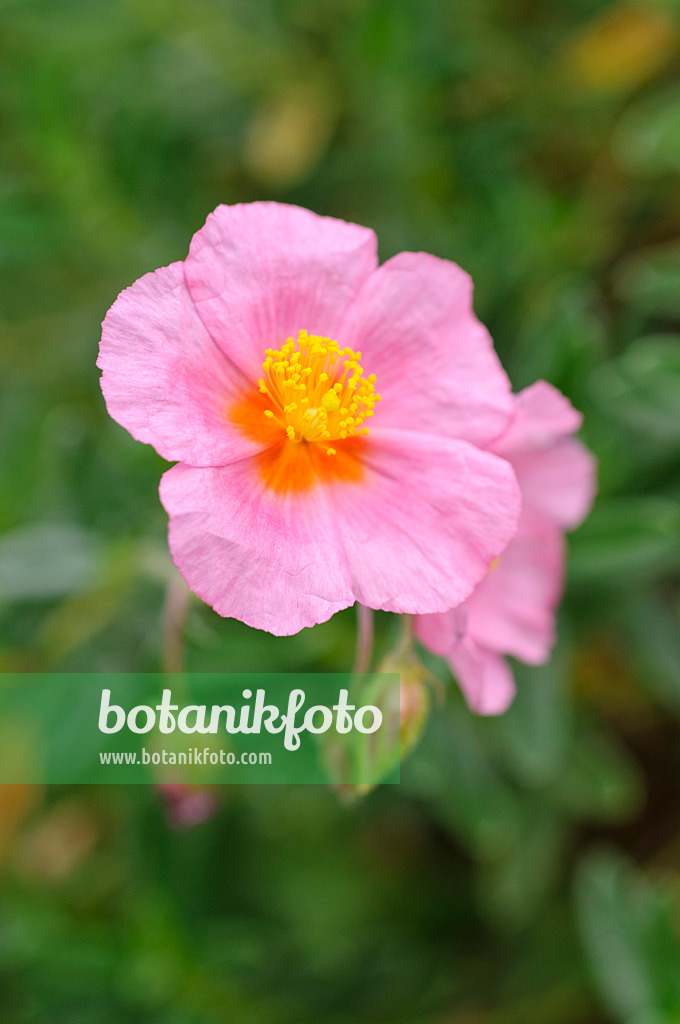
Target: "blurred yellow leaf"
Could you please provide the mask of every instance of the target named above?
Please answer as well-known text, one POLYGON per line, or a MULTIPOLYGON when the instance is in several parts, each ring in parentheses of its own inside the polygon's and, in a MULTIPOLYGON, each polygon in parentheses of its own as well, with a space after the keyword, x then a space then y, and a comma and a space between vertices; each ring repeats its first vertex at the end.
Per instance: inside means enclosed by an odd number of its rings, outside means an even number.
POLYGON ((243 159, 252 177, 262 184, 274 187, 290 187, 304 180, 327 149, 335 125, 337 106, 330 88, 318 82, 293 83, 275 97, 264 102, 255 112, 247 130, 243 150, 243 159))
POLYGON ((127 595, 127 589, 116 587, 106 587, 101 589, 78 595, 59 605, 46 616, 40 635, 41 648, 48 660, 48 664, 53 664, 85 644, 101 630, 105 628, 121 607, 127 595))
POLYGON ((592 92, 624 91, 634 88, 652 78, 678 50, 680 35, 677 21, 669 12, 647 4, 626 2, 614 6, 592 21, 576 36, 570 40, 563 54, 563 60, 568 79, 592 92))
POLYGON ((0 785, 0 861, 3 858, 9 848, 19 826, 23 820, 40 800, 43 792, 42 788, 38 786, 17 784, 0 785))
POLYGON ((18 866, 23 876, 48 881, 58 881, 68 877, 89 854, 98 840, 99 833, 91 813, 79 800, 75 799, 58 804, 25 836, 19 852, 18 866))

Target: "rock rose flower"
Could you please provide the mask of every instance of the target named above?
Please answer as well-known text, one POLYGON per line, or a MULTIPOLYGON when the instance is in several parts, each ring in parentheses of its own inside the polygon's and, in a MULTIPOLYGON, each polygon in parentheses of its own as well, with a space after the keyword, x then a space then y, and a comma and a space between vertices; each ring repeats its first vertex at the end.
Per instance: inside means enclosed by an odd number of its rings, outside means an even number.
POLYGON ((192 241, 187 259, 150 273, 121 293, 104 320, 99 360, 107 409, 136 439, 152 444, 164 458, 178 463, 163 476, 159 493, 169 516, 169 543, 173 560, 191 588, 218 612, 281 635, 321 622, 357 601, 373 608, 406 613, 442 612, 466 599, 510 540, 518 523, 519 493, 511 465, 488 448, 512 420, 513 406, 509 385, 486 331, 472 313, 470 279, 456 264, 422 253, 401 253, 378 268, 375 235, 366 228, 275 202, 218 207, 192 241))
POLYGON ((425 615, 416 620, 416 634, 424 646, 447 659, 471 708, 481 714, 498 714, 507 709, 515 693, 514 677, 503 655, 511 655, 530 665, 547 662, 554 640, 555 611, 562 593, 565 556, 564 532, 579 525, 591 506, 595 489, 595 464, 592 456, 572 435, 580 426, 582 417, 558 390, 541 380, 516 396, 516 416, 506 433, 490 447, 514 466, 522 494, 522 510, 516 536, 465 604, 443 615, 425 615))

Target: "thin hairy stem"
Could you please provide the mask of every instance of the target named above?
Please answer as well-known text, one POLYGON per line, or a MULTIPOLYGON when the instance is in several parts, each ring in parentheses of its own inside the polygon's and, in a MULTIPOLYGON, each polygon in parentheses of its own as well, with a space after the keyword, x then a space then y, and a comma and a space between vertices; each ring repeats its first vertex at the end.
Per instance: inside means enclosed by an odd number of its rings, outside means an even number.
POLYGON ((184 633, 190 596, 190 591, 182 577, 177 573, 173 577, 167 587, 163 611, 163 632, 161 662, 162 671, 166 674, 176 674, 184 672, 184 633))
POLYGON ((372 658, 374 633, 374 614, 372 609, 357 603, 357 634, 354 665, 353 670, 354 674, 369 672, 372 658))

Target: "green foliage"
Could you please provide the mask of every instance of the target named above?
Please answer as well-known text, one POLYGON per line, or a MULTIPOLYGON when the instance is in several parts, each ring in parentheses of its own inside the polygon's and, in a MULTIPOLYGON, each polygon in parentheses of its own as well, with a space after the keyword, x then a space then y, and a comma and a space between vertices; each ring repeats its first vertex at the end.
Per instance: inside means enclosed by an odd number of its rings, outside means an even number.
MULTIPOLYGON (((591 518, 570 540, 569 584, 555 657, 541 669, 516 666, 518 700, 499 721, 474 719, 435 659, 427 664, 449 684, 445 707, 433 700, 428 730, 402 768, 402 785, 380 788, 348 807, 320 788, 225 789, 217 817, 184 833, 168 827, 156 793, 127 791, 0 791, 0 1015, 7 1024, 252 1022, 256 1024, 678 1024, 680 1014, 678 910, 680 646, 680 206, 678 202, 680 11, 676 0, 521 0, 260 0, 17 0, 0 5, 0 445, 0 670, 146 671, 160 667, 165 596, 173 576, 156 487, 164 462, 107 418, 94 368, 101 319, 120 289, 148 270, 184 257, 190 237, 217 204, 269 197, 375 227, 384 259, 401 249, 424 249, 461 263, 476 279, 476 304, 518 389, 541 376, 561 387, 585 415, 583 437, 598 456, 601 495, 591 518)), ((258 634, 192 601, 186 621, 187 663, 194 671, 345 670, 353 657, 352 612, 289 639, 258 634)), ((378 616, 379 654, 395 642, 391 616, 378 616)))

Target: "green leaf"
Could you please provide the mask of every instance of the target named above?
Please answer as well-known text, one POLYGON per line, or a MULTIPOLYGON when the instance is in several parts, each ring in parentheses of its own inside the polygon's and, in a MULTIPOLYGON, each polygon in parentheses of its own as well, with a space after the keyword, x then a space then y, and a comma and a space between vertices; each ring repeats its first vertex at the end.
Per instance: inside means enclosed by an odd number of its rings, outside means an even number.
POLYGON ((614 850, 605 849, 589 855, 580 863, 575 880, 576 909, 583 942, 593 976, 603 999, 616 1019, 625 1024, 670 1024, 680 1005, 680 942, 673 926, 673 918, 677 910, 677 896, 668 885, 649 879, 621 854, 614 850))
POLYGON ((640 670, 638 676, 641 685, 658 700, 676 712, 680 714, 680 615, 653 593, 640 596, 635 596, 621 608, 621 616, 632 655, 640 670))
POLYGON ((655 92, 633 106, 623 118, 614 137, 615 151, 626 168, 636 173, 653 175, 680 171, 680 88, 675 85, 670 88, 655 92))
POLYGON ((66 595, 81 591, 93 584, 100 562, 97 542, 91 534, 74 525, 39 523, 15 530, 0 540, 0 601, 40 599, 66 595))
POLYGON ((561 873, 565 843, 568 833, 568 826, 552 809, 540 805, 532 798, 525 802, 517 841, 507 857, 486 867, 480 874, 478 882, 479 902, 495 919, 514 928, 526 926, 541 909, 543 903, 550 893, 561 873))
POLYGON ((643 433, 659 443, 680 445, 680 337, 673 335, 657 335, 640 339, 629 347, 622 356, 601 366, 592 375, 592 390, 596 401, 609 417, 619 422, 634 434, 643 433))
POLYGON ((660 497, 618 497, 598 501, 593 511, 584 524, 570 540, 570 556, 569 565, 570 581, 575 584, 602 584, 618 587, 624 586, 637 587, 642 580, 657 578, 680 567, 680 508, 676 502, 660 497))
POLYGON ((618 295, 639 313, 648 316, 677 318, 680 314, 680 246, 674 243, 642 250, 626 258, 619 266, 615 275, 614 284, 618 295))
POLYGON ((553 798, 570 816, 606 821, 617 822, 629 820, 642 804, 643 786, 639 769, 625 747, 611 734, 606 733, 596 726, 582 723, 576 733, 573 745, 569 752, 568 762, 552 791, 553 798))
POLYGON ((415 756, 405 761, 401 771, 401 788, 417 795, 429 803, 441 824, 468 846, 479 860, 494 860, 502 858, 515 846, 520 827, 520 802, 518 796, 495 768, 481 740, 479 726, 467 708, 446 707, 439 709, 431 716, 425 736, 415 756))
POLYGON ((540 787, 552 782, 564 763, 571 729, 570 712, 567 696, 567 666, 565 657, 556 651, 548 664, 541 666, 526 666, 520 663, 512 663, 517 685, 517 693, 513 704, 505 714, 485 723, 496 739, 509 770, 520 783, 530 787, 540 787))

